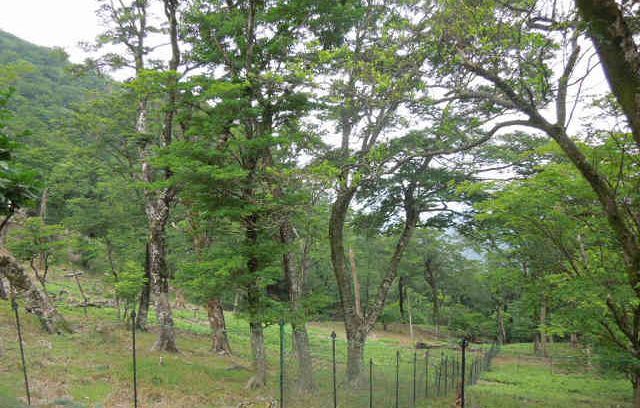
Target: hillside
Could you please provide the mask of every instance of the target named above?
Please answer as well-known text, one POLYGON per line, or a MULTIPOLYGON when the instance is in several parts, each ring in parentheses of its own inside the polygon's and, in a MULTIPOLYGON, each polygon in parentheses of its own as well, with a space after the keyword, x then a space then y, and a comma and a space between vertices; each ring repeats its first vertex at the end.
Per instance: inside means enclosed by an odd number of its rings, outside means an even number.
MULTIPOLYGON (((15 90, 11 105, 16 114, 15 120, 12 125, 15 129, 22 130, 29 129, 35 134, 57 124, 63 118, 68 115, 70 107, 86 99, 90 92, 104 90, 108 83, 107 79, 99 78, 94 75, 75 75, 70 71, 71 65, 63 50, 37 46, 21 39, 11 34, 0 30, 0 67, 9 65, 14 68, 13 78, 4 78, 15 90)), ((4 75, 0 75, 1 82, 4 75)))
MULTIPOLYGON (((56 269, 48 290, 57 297, 56 303, 74 327, 74 334, 53 336, 45 334, 35 318, 21 310, 24 342, 33 406, 45 408, 64 407, 88 408, 93 407, 115 408, 132 406, 131 333, 126 322, 116 319, 116 310, 110 307, 89 307, 86 315, 78 304, 80 294, 73 279, 63 276, 63 271, 56 269)), ((169 355, 150 351, 157 332, 137 333, 138 383, 139 400, 142 407, 199 407, 203 408, 272 407, 279 394, 278 328, 275 324, 266 329, 266 349, 269 365, 269 382, 266 390, 249 390, 245 386, 251 377, 250 342, 247 323, 233 313, 227 313, 227 326, 234 355, 230 357, 216 355, 211 351, 209 329, 204 310, 191 304, 176 310, 175 316, 179 334, 180 355, 169 355)), ((469 407, 529 407, 552 408, 560 406, 603 408, 613 406, 626 407, 628 403, 627 381, 621 376, 598 372, 591 367, 578 350, 560 344, 551 348, 552 359, 536 358, 529 343, 505 346, 494 362, 490 371, 482 373, 477 384, 467 388, 469 407)), ((313 354, 313 369, 317 384, 316 394, 298 394, 295 387, 296 375, 289 327, 285 334, 285 407, 325 408, 331 399, 331 330, 337 331, 338 401, 348 407, 357 408, 368 406, 368 387, 351 391, 344 383, 344 364, 346 345, 341 322, 312 323, 309 331, 313 354)), ((367 357, 374 360, 374 399, 376 407, 394 407, 395 352, 400 351, 400 407, 411 407, 413 352, 408 334, 375 330, 367 348, 367 357)), ((8 301, 0 301, 0 407, 21 407, 17 400, 23 400, 24 388, 14 318, 8 301)), ((445 381, 437 373, 437 362, 446 356, 451 360, 457 358, 455 337, 443 342, 424 334, 415 339, 431 345, 431 355, 428 398, 424 399, 425 378, 421 368, 417 374, 417 408, 453 406, 454 392, 436 398, 436 388, 445 381)), ((106 288, 99 280, 82 278, 82 282, 89 298, 98 303, 106 288)), ((469 364, 483 345, 473 345, 469 364)))

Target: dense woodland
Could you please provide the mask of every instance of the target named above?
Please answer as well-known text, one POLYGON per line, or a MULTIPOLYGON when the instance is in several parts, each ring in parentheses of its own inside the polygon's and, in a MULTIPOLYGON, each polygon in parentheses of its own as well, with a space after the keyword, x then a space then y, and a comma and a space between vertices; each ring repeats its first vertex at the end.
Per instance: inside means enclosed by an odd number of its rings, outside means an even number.
POLYGON ((103 278, 123 320, 135 309, 138 329, 147 331, 149 313, 155 313, 159 333, 155 349, 172 354, 181 348, 171 311, 176 298, 207 308, 214 353, 229 354, 234 350, 225 333, 225 311, 237 312, 250 324, 254 374, 250 386, 263 387, 267 376, 263 329, 283 319, 292 326, 302 388, 314 389, 307 321, 343 320, 348 342, 347 377, 355 386, 362 377, 367 336, 376 327, 405 322, 473 340, 532 343, 542 356, 550 342, 571 342, 604 357, 598 361, 629 376, 640 408, 640 66, 638 5, 633 1, 461 0, 295 0, 132 0, 99 2, 105 32, 86 46, 93 56, 83 64, 71 64, 62 50, 40 48, 0 31, 0 199, 4 248, 0 257, 0 297, 25 296, 50 333, 69 331, 63 315, 56 311, 46 287, 53 264, 103 278))

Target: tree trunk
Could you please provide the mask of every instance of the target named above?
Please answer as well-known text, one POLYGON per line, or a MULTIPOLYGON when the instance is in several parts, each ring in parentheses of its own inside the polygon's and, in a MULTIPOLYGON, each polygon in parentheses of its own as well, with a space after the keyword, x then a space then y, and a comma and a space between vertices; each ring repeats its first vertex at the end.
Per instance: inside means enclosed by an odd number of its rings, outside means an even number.
MULTIPOLYGON (((107 238, 105 242, 107 249, 107 257, 109 262, 111 273, 114 278, 114 282, 118 284, 119 276, 116 270, 114 261, 113 256, 113 246, 110 240, 107 238)), ((120 308, 120 300, 117 294, 115 296, 115 300, 117 312, 117 319, 119 320, 121 319, 120 308)))
POLYGON ((535 353, 542 356, 547 357, 548 355, 546 344, 547 344, 546 323, 546 314, 547 310, 545 301, 543 301, 539 309, 539 321, 538 330, 536 336, 536 340, 534 344, 535 353))
POLYGON ((8 298, 8 291, 5 287, 4 277, 0 273, 0 299, 7 300, 8 298))
POLYGON ((399 310, 400 314, 401 322, 405 322, 406 321, 405 316, 405 309, 404 304, 405 292, 404 277, 401 276, 398 281, 398 286, 399 306, 399 310))
POLYGON ((152 220, 157 221, 156 226, 152 225, 151 234, 149 241, 149 251, 150 265, 149 272, 151 279, 151 288, 155 297, 155 301, 156 315, 160 330, 158 339, 153 347, 155 351, 177 352, 178 350, 175 339, 175 334, 171 308, 169 300, 169 292, 168 273, 165 258, 165 244, 164 229, 168 215, 168 207, 163 217, 152 217, 152 220))
POLYGON ((634 398, 634 402, 633 407, 636 408, 640 408, 640 373, 633 373, 632 376, 633 390, 634 398))
MULTIPOLYGON (((302 257, 302 261, 299 268, 297 268, 293 251, 287 248, 283 256, 283 270, 288 284, 290 303, 292 314, 293 343, 296 354, 298 366, 298 384, 301 390, 308 391, 313 391, 315 387, 313 376, 313 366, 308 335, 306 325, 306 317, 304 308, 301 303, 304 292, 304 279, 307 269, 309 246, 305 241, 302 257)), ((288 247, 292 245, 295 240, 295 231, 289 219, 285 216, 283 221, 280 226, 280 239, 283 244, 288 247)))
POLYGON ((6 277, 15 291, 24 293, 27 300, 26 307, 27 311, 38 316, 43 327, 50 334, 56 333, 71 332, 69 324, 57 310, 49 298, 45 291, 41 290, 31 279, 18 262, 10 255, 3 250, 0 254, 0 275, 6 277))
POLYGON ((48 191, 48 187, 45 187, 42 192, 41 197, 39 208, 38 215, 43 221, 44 222, 46 221, 48 204, 48 200, 49 196, 48 191))
POLYGON ((404 191, 404 204, 406 216, 404 228, 398 240, 387 271, 378 287, 376 297, 370 308, 366 319, 357 309, 352 281, 346 270, 344 240, 344 226, 349 205, 357 189, 351 188, 339 192, 332 206, 329 227, 329 234, 332 263, 343 310, 346 335, 348 344, 347 379, 352 386, 357 386, 360 382, 364 364, 363 357, 365 342, 368 334, 382 313, 388 293, 397 277, 399 265, 405 250, 412 236, 419 218, 414 195, 416 185, 412 185, 404 191))
MULTIPOLYGON (((258 284, 260 265, 258 257, 254 254, 250 254, 247 260, 247 269, 250 281, 247 285, 247 300, 250 324, 251 340, 251 345, 253 360, 254 375, 250 380, 248 384, 248 388, 260 388, 266 386, 266 357, 264 347, 264 341, 262 315, 262 291, 258 284)), ((258 215, 254 213, 244 218, 246 244, 251 248, 255 248, 258 244, 258 215)), ((253 190, 247 189, 245 193, 247 197, 253 196, 253 190)))
POLYGON ((156 293, 156 315, 160 328, 159 337, 152 349, 156 351, 175 352, 179 352, 176 344, 174 326, 169 299, 168 290, 161 290, 156 293))
POLYGON ((410 335, 412 345, 413 344, 415 344, 414 339, 413 321, 412 314, 412 310, 411 306, 410 295, 408 291, 407 293, 407 302, 408 316, 410 335))
MULTIPOLYGON (((149 226, 149 271, 151 279, 151 288, 155 297, 156 314, 160 330, 159 337, 152 349, 159 351, 177 352, 173 319, 169 297, 169 275, 166 263, 166 250, 165 231, 171 206, 175 193, 170 186, 159 191, 149 188, 145 188, 145 210, 149 226)), ((177 69, 180 62, 180 55, 177 40, 177 22, 176 15, 177 1, 164 0, 164 9, 168 22, 168 30, 171 46, 171 58, 169 62, 169 75, 167 81, 167 96, 161 139, 161 145, 165 147, 172 143, 173 135, 173 121, 176 110, 177 86, 177 69)), ((156 181, 151 163, 150 153, 147 146, 143 151, 142 159, 142 175, 145 182, 150 184, 156 181)), ((169 179, 170 173, 164 168, 164 180, 169 179)))
POLYGON ((435 327, 436 331, 436 336, 440 335, 439 334, 439 327, 440 319, 439 310, 438 287, 438 279, 437 272, 434 267, 432 259, 427 259, 424 261, 425 267, 425 279, 430 288, 431 292, 432 310, 432 315, 433 323, 435 327))
POLYGON ((633 37, 633 33, 626 22, 622 12, 615 0, 576 0, 575 2, 600 59, 604 73, 609 83, 611 89, 626 116, 636 143, 640 148, 640 53, 637 48, 633 37))
POLYGON ((294 348, 298 362, 298 385, 302 391, 311 392, 316 389, 313 374, 313 363, 311 355, 310 344, 306 325, 304 322, 298 323, 292 323, 294 348))
POLYGON ((578 346, 578 337, 577 333, 573 332, 570 335, 570 341, 571 345, 573 348, 577 348, 578 346))
POLYGON ((358 328, 350 330, 347 334, 347 377, 351 386, 356 388, 362 385, 364 364, 364 352, 366 339, 369 332, 358 328))
POLYGON ((150 303, 151 295, 151 280, 150 271, 149 248, 148 242, 145 247, 145 282, 142 288, 139 304, 139 308, 136 321, 136 328, 139 330, 146 331, 147 329, 148 315, 150 303))
POLYGON ((250 322, 251 342, 251 346, 253 358, 254 371, 254 375, 250 380, 248 384, 248 388, 261 388, 266 386, 266 356, 264 346, 264 340, 263 327, 261 322, 257 322, 250 322))
POLYGON ((498 328, 498 341, 501 345, 506 343, 507 341, 506 329, 505 324, 504 317, 505 313, 503 305, 499 305, 497 312, 498 328))
POLYGON ((207 303, 207 310, 210 327, 212 331, 212 351, 218 354, 225 355, 230 355, 232 354, 226 331, 226 326, 222 304, 219 298, 211 298, 207 303))
POLYGON ((361 301, 361 291, 356 262, 355 255, 353 248, 349 248, 349 255, 353 287, 354 297, 354 301, 355 311, 357 315, 363 316, 361 301))

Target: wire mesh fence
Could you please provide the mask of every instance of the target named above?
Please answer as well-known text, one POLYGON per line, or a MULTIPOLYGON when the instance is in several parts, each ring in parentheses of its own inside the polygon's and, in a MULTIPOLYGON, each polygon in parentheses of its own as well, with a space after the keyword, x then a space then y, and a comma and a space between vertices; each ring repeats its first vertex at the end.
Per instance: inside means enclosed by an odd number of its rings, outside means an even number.
POLYGON ((459 400, 464 387, 474 384, 478 379, 482 371, 489 369, 491 360, 499 352, 496 345, 475 345, 464 350, 462 346, 423 350, 398 349, 388 346, 367 354, 376 356, 365 359, 361 367, 359 379, 348 380, 346 359, 347 341, 336 338, 335 334, 328 338, 324 349, 330 349, 331 353, 313 352, 311 360, 314 381, 312 387, 304 387, 301 383, 300 366, 291 342, 283 344, 281 357, 283 362, 279 378, 279 407, 346 407, 413 408, 426 399, 438 399, 447 398, 459 400), (463 368, 463 353, 466 353, 466 363, 463 368))
MULTIPOLYGON (((418 350, 377 342, 368 342, 361 368, 361 375, 350 381, 347 377, 347 341, 334 334, 323 338, 314 335, 311 339, 309 364, 313 379, 312 387, 301 380, 301 367, 294 348, 293 334, 289 326, 283 322, 269 329, 271 334, 265 344, 265 348, 270 372, 267 393, 273 395, 277 403, 274 407, 302 407, 306 408, 347 407, 411 408, 420 406, 421 402, 427 399, 459 399, 464 386, 474 385, 482 371, 488 369, 491 361, 497 352, 496 345, 473 345, 464 350, 461 344, 450 344, 445 347, 418 350)), ((96 327, 96 332, 112 335, 118 333, 117 340, 131 356, 131 374, 122 374, 131 380, 131 407, 139 406, 139 389, 136 382, 146 371, 136 372, 136 349, 134 315, 124 323, 120 321, 99 322, 102 332, 96 327), (129 333, 118 331, 124 327, 129 333)), ((249 333, 241 330, 230 330, 228 334, 232 344, 238 345, 249 341, 249 333)), ((21 348, 23 343, 17 304, 12 305, 15 313, 18 342, 21 348)), ((247 360, 251 358, 250 347, 238 347, 236 355, 247 360)), ((25 376, 26 401, 30 399, 27 378, 27 365, 23 356, 21 367, 25 376)))

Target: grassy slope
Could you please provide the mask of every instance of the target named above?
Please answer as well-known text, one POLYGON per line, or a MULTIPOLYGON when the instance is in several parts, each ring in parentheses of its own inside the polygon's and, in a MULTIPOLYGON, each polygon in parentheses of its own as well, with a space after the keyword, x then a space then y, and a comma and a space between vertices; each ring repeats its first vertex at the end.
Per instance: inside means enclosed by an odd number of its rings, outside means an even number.
MULTIPOLYGON (((156 337, 154 332, 139 334, 139 387, 143 407, 235 407, 242 402, 253 402, 252 407, 266 406, 277 394, 278 327, 273 326, 266 329, 266 344, 271 370, 269 388, 265 391, 251 391, 244 388, 250 377, 250 351, 247 324, 237 316, 227 314, 229 332, 235 357, 227 358, 211 355, 206 318, 203 311, 176 310, 176 317, 181 355, 165 356, 149 351, 156 337)), ((89 308, 86 319, 80 308, 69 306, 61 300, 58 305, 76 328, 74 335, 49 336, 41 332, 37 321, 31 316, 23 313, 28 364, 34 399, 41 406, 73 406, 51 404, 57 400, 70 400, 88 407, 129 407, 131 395, 130 336, 124 324, 116 319, 114 308, 89 308)), ((471 407, 628 407, 630 388, 628 382, 620 378, 603 378, 593 371, 583 371, 582 366, 568 367, 556 363, 552 374, 546 362, 528 355, 530 345, 507 346, 495 362, 493 371, 483 374, 481 382, 469 390, 471 407)), ((409 407, 412 352, 407 336, 376 331, 368 344, 367 358, 374 358, 376 407, 392 407, 394 402, 395 350, 401 350, 402 370, 401 407, 409 407)), ((336 330, 340 339, 337 344, 338 361, 344 361, 346 347, 340 323, 313 323, 310 328, 316 374, 320 390, 313 398, 307 396, 290 401, 288 407, 303 406, 307 408, 331 406, 331 352, 329 333, 336 330)), ((0 300, 0 408, 17 406, 12 398, 23 397, 23 386, 15 329, 9 303, 0 300)), ((339 384, 340 407, 367 408, 367 390, 353 393, 339 384)), ((67 290, 66 301, 77 302, 79 298, 74 282, 67 278, 60 278, 48 286, 52 293, 67 290)), ((453 396, 445 399, 418 402, 418 407, 453 407, 453 396)), ((91 281, 84 283, 92 298, 104 297, 104 289, 98 281, 91 281)), ((290 351, 286 359, 288 371, 296 365, 290 351)), ((343 379, 344 365, 338 365, 339 382, 343 379)), ((423 378, 419 373, 418 384, 421 397, 423 378)), ((558 346, 554 353, 567 352, 558 346)), ((290 331, 286 342, 290 345, 290 331)))
MULTIPOLYGON (((37 321, 33 316, 23 313, 28 364, 34 400, 41 404, 49 403, 61 399, 77 401, 89 406, 122 407, 129 406, 131 390, 130 335, 124 323, 116 319, 116 311, 111 308, 88 308, 88 317, 84 317, 82 309, 68 304, 79 302, 80 296, 73 280, 69 278, 57 278, 47 286, 50 293, 69 292, 57 301, 59 308, 77 330, 73 335, 49 336, 41 332, 37 321)), ((138 334, 139 378, 143 407, 234 407, 241 402, 272 400, 277 394, 277 376, 279 340, 277 325, 268 327, 264 333, 271 371, 268 391, 253 392, 243 388, 250 377, 250 348, 247 322, 231 313, 226 314, 229 334, 234 354, 230 359, 211 354, 208 324, 204 310, 175 310, 175 321, 179 330, 178 341, 181 353, 175 356, 166 356, 149 351, 157 335, 153 332, 138 334)), ((381 398, 388 398, 387 387, 394 377, 395 351, 400 350, 403 363, 402 377, 410 376, 409 362, 414 358, 407 337, 399 334, 387 333, 374 333, 374 339, 368 343, 367 358, 373 358, 376 363, 376 384, 381 398)), ((22 376, 12 312, 8 301, 0 301, 0 339, 3 353, 0 366, 0 397, 21 397, 23 393, 22 376)), ((331 346, 329 335, 333 329, 339 334, 336 349, 338 361, 345 361, 346 345, 341 323, 312 323, 309 332, 321 392, 314 398, 321 407, 329 397, 331 378, 331 346)), ((91 299, 103 298, 105 289, 99 281, 91 280, 83 284, 91 299)), ((354 394, 339 386, 340 399, 362 402, 366 399, 366 392, 354 394)), ((290 350, 287 354, 287 369, 292 371, 295 365, 290 350)), ((291 333, 289 327, 286 334, 288 350, 290 346, 291 333)), ((338 364, 338 375, 342 378, 343 366, 338 364)), ((9 404, 0 400, 0 408, 9 404)), ((63 275, 54 271, 53 277, 63 275)))
POLYGON ((516 344, 503 347, 499 356, 494 360, 492 370, 483 374, 479 383, 470 389, 470 407, 489 407, 512 408, 529 407, 544 408, 559 407, 570 408, 631 407, 631 391, 630 382, 617 373, 601 373, 585 364, 585 358, 579 349, 573 349, 564 343, 551 345, 550 358, 541 358, 533 355, 531 344, 516 344))

